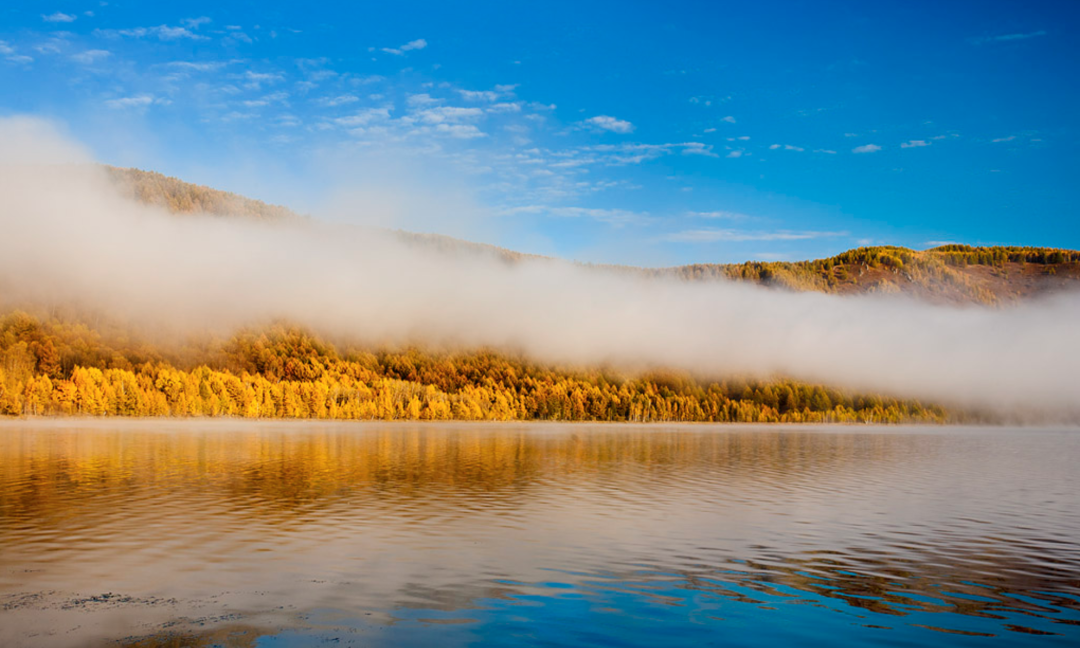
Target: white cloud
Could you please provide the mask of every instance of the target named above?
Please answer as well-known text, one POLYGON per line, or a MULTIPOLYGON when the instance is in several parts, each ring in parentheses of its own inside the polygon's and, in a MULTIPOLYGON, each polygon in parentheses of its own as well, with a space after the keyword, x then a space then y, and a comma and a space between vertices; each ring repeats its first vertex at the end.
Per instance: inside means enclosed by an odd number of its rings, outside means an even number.
POLYGON ((777 144, 773 144, 769 146, 769 150, 776 150, 781 149, 785 150, 801 152, 805 151, 805 149, 801 147, 791 145, 783 144, 785 145, 777 144))
POLYGON ((203 17, 185 19, 180 22, 185 25, 185 26, 192 29, 196 29, 200 26, 212 22, 211 18, 203 16, 203 17))
POLYGON ((14 47, 5 41, 0 40, 0 56, 4 56, 4 59, 10 62, 23 64, 33 62, 33 58, 29 56, 19 54, 14 47))
POLYGON ((713 127, 709 128, 704 129, 704 133, 711 133, 716 132, 717 129, 713 127))
POLYGON ((699 212, 693 211, 687 213, 688 216, 699 218, 733 220, 742 220, 751 219, 753 218, 744 214, 730 211, 719 210, 717 211, 699 212))
POLYGON ((478 108, 470 108, 451 106, 439 106, 418 111, 402 119, 405 123, 413 123, 418 122, 426 124, 455 123, 472 120, 483 116, 484 111, 478 108))
POLYGON ((169 104, 169 100, 157 98, 149 94, 142 94, 133 96, 114 99, 105 101, 106 106, 113 109, 131 109, 144 108, 156 104, 169 104))
POLYGON ((708 157, 719 157, 719 155, 712 151, 713 147, 699 142, 689 142, 683 144, 682 155, 700 155, 708 157))
POLYGON ((478 91, 459 89, 456 91, 461 94, 462 98, 468 101, 485 101, 492 102, 497 100, 500 96, 499 92, 491 91, 478 91))
POLYGON ((729 115, 721 119, 721 121, 734 124, 735 122, 736 124, 736 120, 734 117, 729 115))
POLYGON ((245 88, 254 90, 258 90, 265 83, 276 83, 281 81, 285 78, 279 73, 260 73, 249 70, 237 77, 233 77, 246 80, 245 88))
POLYGON ((575 207, 558 207, 539 205, 511 208, 502 212, 509 215, 520 214, 538 214, 561 218, 587 218, 619 227, 632 224, 639 224, 653 220, 647 214, 618 209, 589 208, 575 207))
POLYGON ((342 126, 349 127, 365 126, 375 121, 389 120, 390 114, 389 108, 383 107, 381 108, 370 108, 356 113, 352 115, 335 119, 334 122, 342 126))
POLYGON ((443 100, 431 97, 428 93, 421 93, 419 94, 414 94, 408 95, 406 101, 409 106, 422 106, 438 104, 443 100))
POLYGON ((999 143, 1008 142, 1016 139, 1016 135, 1010 135, 1010 136, 993 139, 990 141, 993 143, 999 143))
POLYGON ((492 113, 516 113, 521 111, 521 102, 501 102, 492 105, 487 108, 487 112, 492 113))
POLYGON ((812 152, 819 153, 830 154, 834 155, 837 154, 837 151, 828 149, 816 149, 812 152))
POLYGON ((726 157, 731 158, 739 158, 744 155, 744 151, 740 150, 733 150, 728 153, 726 157))
POLYGON ((74 22, 77 18, 77 16, 60 12, 56 12, 49 15, 42 15, 42 19, 46 22, 59 23, 69 23, 74 22))
POLYGON ((930 142, 923 140, 912 140, 900 144, 900 148, 910 148, 923 147, 930 146, 930 142))
POLYGON ((805 240, 830 237, 847 236, 848 232, 816 231, 799 231, 783 230, 765 231, 722 229, 713 229, 687 230, 667 235, 661 239, 668 242, 689 243, 728 242, 805 240))
POLYGON ((600 115, 584 120, 583 124, 599 129, 622 134, 630 133, 634 130, 634 126, 631 122, 604 115, 600 115))
POLYGON ((259 99, 243 101, 242 104, 247 107, 263 107, 277 102, 281 102, 288 98, 288 93, 284 92, 277 92, 263 97, 259 99))
POLYGON ((209 40, 206 36, 199 35, 183 27, 173 27, 165 25, 160 25, 155 27, 140 27, 131 29, 115 30, 94 30, 94 35, 107 38, 129 37, 136 38, 155 37, 163 41, 186 39, 197 40, 209 40))
POLYGON ((435 126, 434 133, 446 135, 458 139, 470 139, 486 137, 485 133, 479 130, 476 126, 467 124, 452 124, 440 123, 435 126))
POLYGON ((381 51, 399 56, 404 55, 405 52, 416 50, 420 50, 426 48, 428 44, 425 39, 416 39, 405 44, 397 48, 381 48, 381 51))
POLYGON ((183 70, 203 72, 215 71, 223 67, 227 64, 223 62, 201 62, 175 61, 164 64, 167 66, 183 70))
POLYGON ((97 61, 112 56, 109 51, 97 49, 93 49, 72 55, 70 58, 78 63, 89 65, 97 61))
POLYGON ((338 95, 340 96, 329 97, 325 97, 315 100, 316 104, 327 107, 335 107, 355 103, 359 101, 359 97, 352 95, 338 95))
POLYGON ((868 145, 859 146, 852 149, 852 153, 869 153, 876 152, 882 150, 881 146, 874 144, 866 144, 868 145))

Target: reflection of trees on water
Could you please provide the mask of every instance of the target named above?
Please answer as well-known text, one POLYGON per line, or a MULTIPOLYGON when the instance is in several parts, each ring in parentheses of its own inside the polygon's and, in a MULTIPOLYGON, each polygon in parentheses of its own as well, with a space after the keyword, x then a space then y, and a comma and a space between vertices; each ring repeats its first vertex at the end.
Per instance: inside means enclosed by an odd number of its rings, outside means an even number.
MULTIPOLYGON (((581 522, 560 520, 563 510, 595 519, 596 528, 624 523, 636 510, 651 515, 670 506, 688 520, 700 511, 742 522, 760 513, 768 524, 792 524, 789 502, 803 501, 807 518, 835 510, 839 501, 880 498, 891 490, 924 487, 933 499, 933 485, 943 464, 978 448, 975 436, 958 441, 938 435, 723 428, 685 428, 485 426, 239 427, 235 430, 170 433, 98 430, 10 433, 0 442, 0 544, 30 542, 33 536, 78 527, 104 533, 155 516, 161 533, 216 526, 231 533, 302 533, 309 523, 345 534, 372 519, 402 538, 413 524, 462 522, 481 526, 502 513, 522 523, 541 522, 557 531, 581 522)), ((824 534, 802 544, 783 541, 775 548, 718 541, 714 550, 675 536, 668 545, 660 536, 616 555, 590 545, 588 558, 599 576, 577 574, 567 580, 586 590, 595 579, 613 586, 643 580, 652 583, 640 595, 670 597, 682 590, 758 606, 798 603, 869 615, 866 623, 907 624, 953 615, 984 619, 999 630, 1044 632, 1079 622, 1080 572, 1075 543, 1048 540, 1043 526, 1022 528, 998 511, 995 524, 954 521, 882 528, 864 507, 851 518, 820 522, 824 534), (656 567, 621 571, 612 565, 633 563, 656 567)), ((538 585, 498 584, 455 574, 422 582, 412 577, 396 585, 387 607, 460 611, 538 592, 538 585)), ((175 645, 248 645, 219 634, 170 637, 175 645)), ((957 471, 986 469, 980 464, 948 464, 957 471)), ((1059 534, 1072 521, 1050 520, 1059 534)))
POLYGON ((175 499, 197 496, 231 503, 224 509, 256 516, 311 515, 345 500, 360 507, 373 501, 408 503, 411 508, 459 509, 465 515, 482 493, 484 506, 520 504, 532 494, 601 482, 610 489, 642 490, 641 479, 650 489, 691 490, 702 481, 721 482, 725 490, 798 490, 804 482, 821 482, 874 468, 871 464, 901 460, 914 440, 901 435, 824 434, 792 431, 709 431, 621 428, 560 429, 538 433, 526 428, 449 428, 393 426, 381 429, 189 434, 147 433, 92 430, 27 434, 17 443, 0 441, 0 517, 12 519, 47 519, 66 507, 77 507, 80 516, 93 515, 96 507, 140 506, 160 496, 175 499))

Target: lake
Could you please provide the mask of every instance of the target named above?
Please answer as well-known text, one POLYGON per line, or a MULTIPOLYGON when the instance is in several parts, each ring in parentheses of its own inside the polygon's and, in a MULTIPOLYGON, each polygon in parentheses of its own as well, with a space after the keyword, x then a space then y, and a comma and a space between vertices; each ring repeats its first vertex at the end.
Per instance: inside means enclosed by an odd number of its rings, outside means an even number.
POLYGON ((844 646, 1009 646, 1080 645, 1080 430, 919 427, 668 426, 525 424, 419 424, 138 420, 0 421, 0 646, 431 646, 844 646))

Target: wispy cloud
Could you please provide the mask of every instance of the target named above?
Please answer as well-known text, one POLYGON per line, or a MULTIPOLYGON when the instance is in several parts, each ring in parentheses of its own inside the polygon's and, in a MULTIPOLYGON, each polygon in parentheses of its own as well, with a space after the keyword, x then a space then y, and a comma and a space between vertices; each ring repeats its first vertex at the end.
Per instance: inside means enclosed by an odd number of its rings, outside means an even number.
POLYGON ((522 104, 519 102, 501 102, 499 103, 493 104, 487 107, 486 111, 490 113, 517 113, 522 111, 522 104))
POLYGON ((191 18, 182 20, 181 23, 185 26, 191 29, 196 29, 202 25, 212 22, 211 18, 203 16, 204 17, 191 18))
POLYGON ((33 58, 29 56, 18 53, 17 50, 6 41, 0 40, 0 57, 1 57, 10 62, 24 64, 33 62, 33 58))
POLYGON ((407 51, 421 50, 427 47, 428 44, 426 40, 421 38, 409 42, 396 48, 381 48, 381 51, 398 56, 403 56, 407 51))
POLYGON ((369 108, 345 117, 338 118, 332 121, 342 126, 351 127, 364 126, 376 121, 382 121, 390 118, 390 110, 386 107, 369 108))
POLYGON ((205 62, 175 61, 164 64, 168 67, 183 70, 198 72, 209 72, 218 70, 226 66, 228 63, 219 61, 205 62))
POLYGON ((108 50, 93 49, 92 50, 88 50, 72 55, 70 58, 76 62, 81 64, 88 65, 92 64, 99 60, 107 58, 112 55, 108 50))
POLYGON ((688 142, 682 144, 682 149, 681 153, 684 155, 697 155, 709 157, 719 157, 719 155, 713 151, 713 146, 698 142, 688 142))
POLYGON ((728 116, 722 117, 721 121, 732 124, 736 123, 736 120, 734 116, 728 116))
POLYGON ((582 123, 588 127, 623 134, 631 133, 635 127, 631 122, 625 120, 621 120, 611 116, 603 115, 598 115, 585 120, 582 123))
POLYGON ((1016 41, 1039 37, 1047 35, 1047 32, 1043 30, 1038 31, 1014 33, 982 37, 971 39, 972 42, 976 44, 1016 41))
POLYGON ((1000 143, 1012 141, 1016 139, 1016 135, 1009 135, 1011 136, 1002 137, 990 140, 993 143, 1000 143))
POLYGON ((913 148, 930 146, 930 142, 923 140, 913 140, 899 144, 901 148, 913 148))
POLYGON ((769 150, 785 150, 801 152, 805 151, 804 148, 792 145, 784 144, 785 145, 777 144, 773 144, 769 146, 769 150))
POLYGON ((77 19, 76 15, 61 13, 63 12, 57 12, 47 15, 42 15, 42 20, 46 22, 57 23, 69 23, 73 22, 77 19))
POLYGON ((451 124, 441 123, 436 125, 430 131, 426 130, 422 131, 414 131, 414 134, 421 134, 429 132, 434 132, 435 134, 442 135, 457 139, 471 139, 487 137, 487 134, 474 125, 468 124, 451 124))
POLYGON ((174 27, 166 25, 161 25, 154 27, 139 27, 130 29, 112 30, 94 30, 94 35, 99 37, 110 38, 128 37, 133 38, 155 38, 164 41, 187 39, 196 40, 208 40, 208 37, 196 33, 184 27, 174 27))
POLYGON ((456 91, 467 101, 482 101, 493 102, 499 99, 500 95, 497 91, 479 91, 460 89, 456 91))
POLYGON ((814 149, 814 151, 812 152, 819 153, 828 154, 832 155, 836 155, 837 151, 829 149, 814 149))
POLYGON ((282 74, 269 72, 263 73, 247 70, 242 74, 232 77, 247 81, 244 87, 251 90, 257 90, 261 88, 263 84, 273 84, 281 81, 285 78, 282 74))
POLYGON ((359 101, 359 97, 349 94, 330 97, 323 97, 315 100, 315 104, 326 107, 336 107, 355 103, 359 101))
POLYGON ((668 242, 687 243, 731 242, 766 241, 783 241, 806 240, 833 237, 847 236, 849 232, 825 231, 808 231, 774 230, 770 231, 756 230, 711 229, 687 230, 667 235, 661 239, 668 242))
POLYGON ((416 94, 411 94, 407 96, 406 103, 411 107, 434 105, 442 103, 442 99, 433 97, 427 93, 420 93, 416 94))
POLYGON ((105 101, 105 105, 112 109, 132 109, 145 108, 154 104, 165 105, 171 102, 166 99, 161 99, 149 94, 142 94, 133 96, 113 99, 105 101))
POLYGON ((869 153, 876 152, 882 150, 881 146, 874 144, 866 144, 868 145, 859 146, 852 149, 852 152, 858 154, 865 153, 869 153))
POLYGON ((401 119, 405 123, 440 124, 445 123, 458 123, 483 117, 484 111, 478 108, 450 106, 438 106, 417 111, 401 119))
POLYGON ((276 92, 262 97, 258 99, 242 101, 242 104, 246 107, 250 108, 263 107, 275 103, 285 102, 289 95, 285 92, 276 92))
POLYGON ((594 220, 618 227, 634 224, 640 224, 653 220, 648 214, 619 209, 613 209, 549 206, 543 205, 529 205, 531 206, 516 207, 507 209, 502 212, 507 215, 524 214, 534 214, 560 218, 585 218, 594 220))
POLYGON ((730 220, 737 221, 752 219, 754 218, 743 213, 721 210, 715 211, 693 211, 687 212, 687 216, 698 218, 730 220))

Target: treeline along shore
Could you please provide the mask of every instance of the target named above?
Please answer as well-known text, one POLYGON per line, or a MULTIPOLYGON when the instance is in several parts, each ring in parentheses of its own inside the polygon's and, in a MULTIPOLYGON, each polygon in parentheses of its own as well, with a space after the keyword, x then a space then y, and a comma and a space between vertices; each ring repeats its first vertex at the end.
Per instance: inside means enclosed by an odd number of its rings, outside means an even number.
POLYGON ((958 417, 935 405, 875 395, 862 395, 798 381, 737 379, 707 380, 682 372, 650 371, 626 374, 614 370, 573 368, 539 364, 514 355, 485 350, 458 352, 414 348, 338 351, 335 346, 302 329, 277 325, 180 350, 166 350, 118 336, 111 340, 84 324, 60 319, 41 319, 18 310, 0 318, 0 414, 8 416, 130 416, 288 418, 367 420, 529 420, 643 422, 945 422, 958 417))

